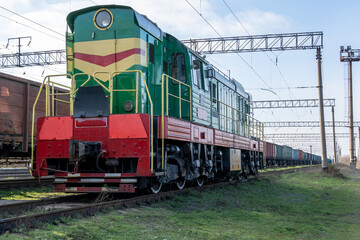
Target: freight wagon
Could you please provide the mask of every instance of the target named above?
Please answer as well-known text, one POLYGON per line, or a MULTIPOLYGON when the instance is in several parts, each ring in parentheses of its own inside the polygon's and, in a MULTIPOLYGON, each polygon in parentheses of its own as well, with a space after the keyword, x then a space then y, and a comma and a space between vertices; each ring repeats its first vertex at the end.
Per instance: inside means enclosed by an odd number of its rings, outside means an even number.
POLYGON ((299 160, 299 150, 297 149, 292 149, 292 160, 299 160))
POLYGON ((267 166, 271 166, 276 165, 275 158, 275 144, 274 144, 270 142, 266 142, 266 164, 267 166))
POLYGON ((278 145, 270 142, 266 142, 266 166, 287 166, 300 165, 317 164, 321 163, 321 157, 304 152, 302 150, 298 149, 292 149, 291 147, 287 146, 278 145), (311 163, 310 159, 314 159, 311 163))
MULTIPOLYGON (((29 152, 32 120, 32 111, 33 105, 38 93, 41 84, 37 82, 3 73, 0 73, 0 158, 17 157, 29 157, 30 151, 29 152)), ((56 101, 54 105, 54 109, 58 115, 67 115, 69 112, 69 105, 59 101, 56 101)), ((39 104, 35 114, 35 119, 45 115, 45 92, 39 96, 39 104)), ((63 89, 55 88, 55 92, 60 93, 67 92, 63 89)), ((57 98, 64 100, 69 100, 64 96, 60 96, 57 98)))
POLYGON ((306 161, 310 161, 310 155, 312 154, 304 152, 303 156, 303 160, 306 161))
POLYGON ((283 146, 283 156, 284 160, 288 161, 292 161, 292 151, 293 149, 291 147, 287 146, 283 146))
POLYGON ((299 149, 298 152, 298 159, 299 161, 303 161, 304 159, 303 158, 304 152, 303 151, 299 149))

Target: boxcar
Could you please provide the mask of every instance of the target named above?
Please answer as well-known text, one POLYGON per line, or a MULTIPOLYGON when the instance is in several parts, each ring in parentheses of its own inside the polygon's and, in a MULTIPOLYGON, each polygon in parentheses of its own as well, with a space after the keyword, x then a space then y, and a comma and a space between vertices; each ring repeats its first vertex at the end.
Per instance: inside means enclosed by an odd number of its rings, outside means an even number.
POLYGON ((267 166, 271 166, 276 165, 275 158, 275 144, 268 142, 266 142, 266 164, 267 166))
POLYGON ((309 161, 310 159, 310 154, 305 152, 303 154, 303 160, 305 161, 309 161))
POLYGON ((303 161, 303 157, 304 153, 303 151, 299 149, 298 152, 298 159, 299 161, 303 161))
POLYGON ((275 159, 280 160, 284 160, 284 146, 279 145, 275 145, 275 159))
MULTIPOLYGON (((39 91, 40 83, 3 73, 0 73, 0 158, 15 157, 28 157, 30 152, 29 150, 30 144, 32 117, 32 111, 33 105, 39 91)), ((35 119, 45 115, 45 92, 44 90, 39 99, 39 106, 36 110, 35 115, 35 119)), ((69 105, 57 101, 54 107, 58 114, 59 115, 65 115, 69 113, 69 105)), ((66 90, 55 88, 60 92, 64 92, 66 90)))
POLYGON ((273 143, 267 142, 266 143, 266 159, 271 160, 273 160, 275 157, 275 145, 273 143))
POLYGON ((292 152, 292 160, 293 160, 297 161, 299 156, 298 152, 299 154, 299 150, 295 149, 293 149, 292 152))
POLYGON ((292 148, 288 146, 283 146, 283 152, 284 160, 288 161, 292 160, 292 148))

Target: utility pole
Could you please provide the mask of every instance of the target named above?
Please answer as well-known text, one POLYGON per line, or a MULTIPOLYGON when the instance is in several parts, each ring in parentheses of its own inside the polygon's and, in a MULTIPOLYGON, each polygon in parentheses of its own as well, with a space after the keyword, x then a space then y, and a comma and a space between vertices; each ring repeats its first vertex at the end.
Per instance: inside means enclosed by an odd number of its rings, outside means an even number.
POLYGON ((324 117, 323 96, 322 73, 321 64, 321 49, 319 46, 317 49, 317 55, 318 77, 318 84, 319 104, 320 125, 321 149, 322 149, 322 168, 323 172, 327 172, 328 170, 327 154, 326 147, 325 125, 324 117))
POLYGON ((27 45, 28 46, 30 45, 32 38, 31 36, 25 36, 27 37, 22 37, 8 38, 8 42, 6 46, 6 49, 9 45, 10 41, 14 40, 18 40, 18 46, 17 44, 18 49, 18 53, 16 54, 18 58, 18 62, 17 67, 21 67, 21 40, 24 39, 29 39, 29 41, 27 45))
POLYGON ((356 167, 356 161, 354 155, 354 142, 353 115, 353 105, 352 86, 352 61, 350 61, 348 62, 349 66, 349 76, 348 80, 349 82, 348 84, 349 88, 348 93, 349 91, 349 119, 350 137, 350 168, 355 169, 356 167))
POLYGON ((333 163, 336 163, 337 162, 336 155, 336 148, 335 133, 335 122, 334 111, 334 107, 332 107, 332 123, 333 127, 332 125, 333 130, 332 128, 333 132, 333 144, 334 156, 333 163))
POLYGON ((356 167, 355 151, 354 147, 355 147, 354 141, 353 112, 353 103, 352 82, 352 62, 355 61, 360 61, 360 49, 351 49, 351 46, 347 46, 346 50, 342 45, 340 48, 340 61, 343 62, 348 62, 349 70, 348 76, 349 86, 349 117, 350 139, 350 168, 355 169, 356 167))

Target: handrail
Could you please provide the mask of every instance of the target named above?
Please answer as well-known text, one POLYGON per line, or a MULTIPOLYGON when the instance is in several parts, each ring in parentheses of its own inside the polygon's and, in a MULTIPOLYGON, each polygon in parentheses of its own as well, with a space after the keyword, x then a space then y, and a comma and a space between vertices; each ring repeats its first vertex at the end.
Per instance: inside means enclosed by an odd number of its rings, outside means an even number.
POLYGON ((137 70, 128 70, 124 71, 120 71, 114 72, 112 74, 112 80, 115 75, 115 74, 122 73, 136 73, 136 78, 135 89, 121 89, 113 90, 113 81, 111 81, 111 84, 109 84, 109 89, 111 90, 110 95, 110 113, 112 113, 112 107, 113 91, 120 92, 122 91, 135 92, 136 96, 135 95, 136 100, 135 107, 135 112, 138 113, 138 100, 139 92, 138 94, 139 86, 138 80, 139 78, 139 73, 141 73, 142 77, 142 78, 144 81, 145 87, 147 90, 148 97, 150 98, 150 96, 147 85, 145 81, 145 78, 142 71, 137 70))
POLYGON ((232 121, 232 132, 234 133, 241 134, 240 129, 241 122, 243 126, 243 135, 249 137, 253 136, 259 139, 263 142, 263 162, 266 167, 266 140, 264 132, 264 124, 250 115, 243 112, 237 109, 233 108, 233 107, 214 98, 211 98, 211 126, 213 126, 212 117, 213 119, 213 104, 214 100, 219 103, 219 107, 218 112, 219 116, 219 129, 221 129, 221 116, 225 117, 225 121, 226 125, 225 131, 229 131, 228 126, 228 119, 232 121), (226 107, 225 115, 221 113, 220 106, 222 104, 226 107), (232 117, 228 117, 228 108, 230 108, 232 112, 232 117), (234 112, 238 114, 238 119, 236 120, 234 118, 234 112), (248 135, 245 129, 246 125, 248 125, 249 129, 248 135), (237 121, 238 128, 237 126, 237 133, 235 130, 235 125, 237 121))
MULTIPOLYGON (((49 82, 50 77, 67 77, 71 78, 73 77, 69 74, 58 74, 56 75, 49 75, 45 77, 41 85, 38 93, 34 102, 32 113, 32 120, 31 139, 31 162, 29 166, 28 167, 28 171, 29 169, 31 176, 32 174, 32 168, 34 165, 34 138, 35 118, 35 112, 36 106, 43 88, 45 84, 45 86, 47 91, 46 96, 46 104, 45 115, 48 116, 48 104, 49 96, 50 96, 48 91, 49 91, 49 82)), ((71 93, 71 88, 70 90, 70 95, 71 93)))
POLYGON ((264 136, 263 123, 262 123, 250 115, 239 110, 215 98, 211 98, 211 125, 213 128, 212 116, 213 118, 213 101, 217 102, 219 105, 218 111, 219 119, 219 129, 221 129, 221 117, 225 117, 225 131, 235 133, 241 135, 240 126, 242 123, 242 128, 243 136, 250 137, 252 136, 263 140, 264 136), (225 114, 222 113, 221 108, 222 104, 225 108, 225 114), (229 129, 228 122, 230 120, 232 124, 231 130, 229 129), (249 128, 249 132, 245 130, 246 124, 249 128), (231 110, 231 116, 227 113, 231 110), (236 120, 234 115, 238 116, 236 120), (237 123, 237 128, 234 127, 237 123))
POLYGON ((192 101, 191 96, 191 86, 172 77, 165 74, 162 75, 162 79, 163 81, 165 76, 166 82, 166 114, 169 115, 169 96, 176 98, 179 100, 179 118, 181 119, 182 116, 181 111, 181 102, 184 101, 190 103, 190 121, 192 121, 192 120, 191 101, 192 101), (179 89, 178 92, 179 96, 177 96, 168 92, 169 88, 168 84, 169 82, 169 78, 173 81, 177 82, 179 87, 177 88, 179 89), (187 100, 181 97, 181 87, 182 85, 188 88, 189 90, 189 98, 190 100, 187 100))
POLYGON ((47 82, 47 86, 51 84, 51 91, 52 92, 48 93, 49 101, 51 98, 51 111, 47 114, 53 116, 55 115, 55 101, 66 103, 70 104, 72 102, 64 100, 55 97, 58 96, 64 96, 69 95, 70 98, 71 96, 71 92, 67 93, 55 93, 55 85, 65 88, 68 88, 70 92, 71 91, 71 87, 58 83, 48 80, 47 82))
POLYGON ((31 164, 28 168, 31 174, 33 169, 34 163, 34 139, 35 117, 35 112, 36 106, 43 88, 45 87, 46 91, 45 104, 45 116, 55 116, 54 105, 55 101, 58 101, 70 104, 70 115, 73 115, 73 108, 75 95, 80 87, 84 86, 92 79, 106 90, 110 95, 110 113, 112 113, 113 99, 113 91, 136 91, 136 113, 138 113, 138 109, 139 84, 139 75, 143 79, 143 83, 145 88, 150 105, 150 146, 151 156, 150 163, 151 173, 155 172, 154 171, 153 150, 154 152, 153 133, 153 103, 146 81, 144 74, 139 70, 123 70, 125 71, 107 72, 95 72, 91 75, 84 73, 79 73, 72 75, 68 74, 50 75, 45 77, 39 91, 34 103, 33 108, 32 125, 31 148, 31 164), (116 75, 122 73, 136 73, 136 89, 113 89, 113 82, 116 75), (71 87, 51 81, 50 80, 51 77, 58 77, 60 76, 65 77, 65 76, 71 79, 71 87), (96 76, 100 74, 109 74, 109 87, 107 87, 99 81, 98 77, 96 76), (87 76, 87 79, 77 88, 75 88, 75 80, 77 76, 87 76), (55 85, 58 85, 62 87, 69 88, 69 93, 55 93, 55 85), (55 97, 62 95, 70 95, 70 101, 66 101, 55 97))
MULTIPOLYGON (((117 71, 112 73, 111 76, 111 82, 110 80, 111 88, 109 86, 110 92, 110 99, 111 97, 110 104, 110 110, 112 114, 113 91, 117 91, 113 89, 113 79, 115 76, 115 74, 128 73, 136 73, 136 90, 135 88, 136 94, 136 113, 138 113, 138 104, 139 98, 138 100, 139 92, 139 79, 138 77, 140 73, 142 80, 143 78, 143 82, 147 95, 150 105, 150 150, 151 154, 150 159, 150 167, 151 173, 154 173, 154 163, 153 158, 154 154, 153 143, 153 103, 146 81, 146 79, 142 71, 138 70, 126 70, 122 71, 117 71)), ((134 91, 134 89, 122 89, 122 91, 134 91)))
POLYGON ((71 90, 73 94, 71 98, 70 99, 70 115, 73 115, 74 96, 75 94, 78 90, 78 89, 79 88, 75 89, 76 85, 76 81, 75 83, 76 77, 81 76, 87 76, 87 78, 83 84, 80 87, 84 86, 86 83, 90 81, 91 77, 92 76, 86 73, 77 73, 73 75, 71 81, 71 90))
POLYGON ((165 152, 164 151, 165 144, 164 135, 165 127, 164 123, 165 111, 164 109, 165 105, 165 94, 166 96, 166 115, 169 116, 169 96, 173 97, 179 100, 179 116, 180 120, 182 118, 181 107, 181 102, 184 101, 189 103, 190 121, 192 121, 192 103, 191 86, 172 77, 168 75, 164 74, 162 76, 162 89, 161 101, 162 111, 161 109, 162 123, 161 129, 162 135, 162 151, 161 155, 162 159, 162 168, 164 171, 166 166, 164 163, 165 152), (168 92, 169 88, 169 79, 176 82, 178 85, 179 90, 178 92, 179 96, 177 96, 168 92), (189 100, 182 98, 182 94, 181 91, 183 85, 189 89, 189 100), (164 85, 166 81, 166 89, 164 89, 164 85))

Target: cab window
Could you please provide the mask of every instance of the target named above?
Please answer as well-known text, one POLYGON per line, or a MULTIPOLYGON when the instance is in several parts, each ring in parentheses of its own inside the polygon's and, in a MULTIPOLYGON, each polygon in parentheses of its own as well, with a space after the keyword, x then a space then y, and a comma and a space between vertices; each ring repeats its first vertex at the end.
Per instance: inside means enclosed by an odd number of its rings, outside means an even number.
MULTIPOLYGON (((185 57, 183 53, 174 53, 171 58, 171 76, 176 79, 180 81, 185 83, 187 81, 186 78, 186 72, 185 57)), ((172 84, 177 84, 176 81, 171 81, 174 83, 172 84)))
POLYGON ((217 103, 217 98, 218 100, 217 96, 216 83, 213 83, 209 82, 210 86, 210 92, 212 99, 213 97, 213 102, 216 103, 217 103))
POLYGON ((203 89, 204 87, 203 88, 202 74, 202 70, 201 61, 194 57, 192 57, 192 63, 193 67, 192 72, 194 85, 196 85, 199 89, 203 89))

